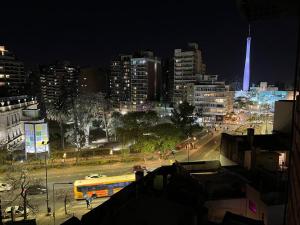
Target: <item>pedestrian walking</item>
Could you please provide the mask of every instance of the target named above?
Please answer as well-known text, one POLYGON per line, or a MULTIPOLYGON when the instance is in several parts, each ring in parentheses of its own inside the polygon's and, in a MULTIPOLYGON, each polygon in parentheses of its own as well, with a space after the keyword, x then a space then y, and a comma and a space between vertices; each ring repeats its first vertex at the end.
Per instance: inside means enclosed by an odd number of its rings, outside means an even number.
POLYGON ((90 206, 90 202, 89 198, 86 198, 87 210, 90 206))

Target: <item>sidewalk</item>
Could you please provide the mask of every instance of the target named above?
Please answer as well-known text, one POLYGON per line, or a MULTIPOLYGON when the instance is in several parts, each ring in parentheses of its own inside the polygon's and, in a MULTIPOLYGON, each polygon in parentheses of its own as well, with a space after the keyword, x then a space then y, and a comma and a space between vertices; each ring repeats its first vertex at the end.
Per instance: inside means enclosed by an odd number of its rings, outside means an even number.
MULTIPOLYGON (((84 214, 95 208, 110 198, 97 198, 92 202, 91 207, 87 208, 86 203, 84 200, 75 200, 68 204, 67 205, 67 215, 65 214, 65 210, 64 206, 57 207, 55 211, 55 224, 59 225, 65 221, 73 216, 74 216, 80 219, 84 214)), ((54 219, 53 214, 49 216, 48 216, 44 213, 40 213, 36 216, 37 224, 40 225, 53 225, 54 223, 54 219)))

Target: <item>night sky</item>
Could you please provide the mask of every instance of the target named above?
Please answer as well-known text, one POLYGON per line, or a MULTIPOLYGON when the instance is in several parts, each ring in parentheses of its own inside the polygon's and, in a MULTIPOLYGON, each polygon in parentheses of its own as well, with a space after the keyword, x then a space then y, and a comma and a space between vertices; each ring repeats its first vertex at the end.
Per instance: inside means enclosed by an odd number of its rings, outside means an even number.
MULTIPOLYGON (((0 35, 0 44, 4 44, 28 65, 51 63, 58 59, 66 59, 82 66, 108 66, 111 58, 121 53, 130 53, 140 49, 151 49, 160 57, 172 57, 174 48, 184 48, 188 42, 198 42, 203 52, 203 57, 207 67, 207 72, 211 74, 220 74, 226 80, 242 77, 247 33, 248 27, 247 22, 241 18, 236 8, 234 1, 217 0, 201 1, 183 1, 179 3, 171 1, 128 1, 105 3, 95 3, 86 0, 79 3, 72 1, 49 1, 46 5, 45 1, 18 1, 1 4, 0 35)), ((265 80, 270 82, 281 81, 292 81, 296 54, 297 24, 295 18, 285 18, 280 20, 272 20, 254 23, 252 26, 251 75, 254 82, 265 80)))

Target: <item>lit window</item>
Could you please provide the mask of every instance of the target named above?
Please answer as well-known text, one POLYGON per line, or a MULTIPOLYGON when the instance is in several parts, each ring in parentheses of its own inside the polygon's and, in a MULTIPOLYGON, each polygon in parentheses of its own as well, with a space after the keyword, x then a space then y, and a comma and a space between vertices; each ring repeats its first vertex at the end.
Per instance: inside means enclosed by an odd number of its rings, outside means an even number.
POLYGON ((4 74, 0 74, 0 78, 4 78, 4 74))
POLYGON ((6 75, 6 78, 10 78, 10 75, 6 75))

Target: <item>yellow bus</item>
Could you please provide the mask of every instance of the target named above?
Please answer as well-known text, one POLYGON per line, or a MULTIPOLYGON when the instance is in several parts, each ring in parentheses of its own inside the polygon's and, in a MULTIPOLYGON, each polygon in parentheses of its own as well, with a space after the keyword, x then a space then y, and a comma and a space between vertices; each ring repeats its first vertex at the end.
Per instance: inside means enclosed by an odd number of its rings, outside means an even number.
POLYGON ((112 195, 131 183, 131 182, 135 181, 135 176, 134 174, 130 174, 128 175, 114 176, 89 179, 81 180, 76 180, 74 183, 74 198, 77 199, 83 199, 87 197, 107 197, 112 195))

